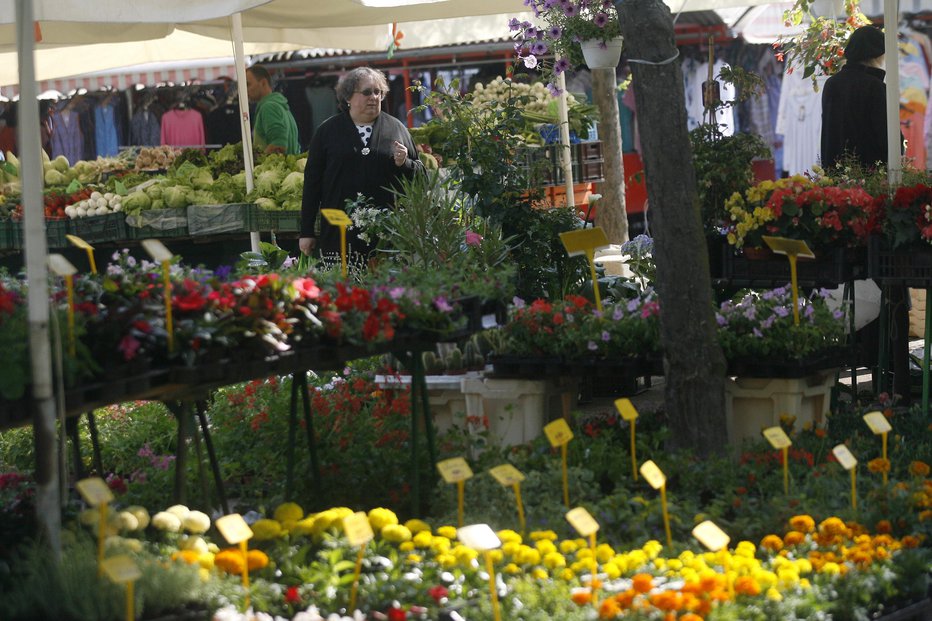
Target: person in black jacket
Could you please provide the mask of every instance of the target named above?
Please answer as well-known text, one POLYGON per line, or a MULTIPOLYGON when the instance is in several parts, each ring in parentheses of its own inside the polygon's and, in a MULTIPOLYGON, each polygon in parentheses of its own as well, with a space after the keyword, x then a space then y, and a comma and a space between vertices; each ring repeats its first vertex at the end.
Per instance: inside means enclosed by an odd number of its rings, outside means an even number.
MULTIPOLYGON (((359 193, 369 198, 377 208, 392 208, 393 196, 389 188, 397 186, 397 180, 404 176, 410 177, 425 168, 418 158, 415 144, 408 130, 400 121, 380 109, 389 86, 383 73, 368 67, 359 67, 342 76, 335 88, 341 112, 325 120, 314 134, 309 149, 305 173, 299 244, 300 251, 308 256, 317 249, 324 258, 339 257, 340 249, 339 229, 320 217, 320 234, 316 233, 315 228, 321 208, 344 210, 346 199, 356 199, 359 193)), ((348 230, 347 239, 349 250, 366 255, 375 247, 375 240, 366 245, 348 230)))
POLYGON ((863 168, 870 169, 888 164, 885 73, 883 67, 885 52, 883 31, 869 24, 857 29, 850 36, 845 48, 845 63, 841 70, 825 82, 822 99, 821 161, 823 169, 828 170, 849 156, 860 163, 863 168))

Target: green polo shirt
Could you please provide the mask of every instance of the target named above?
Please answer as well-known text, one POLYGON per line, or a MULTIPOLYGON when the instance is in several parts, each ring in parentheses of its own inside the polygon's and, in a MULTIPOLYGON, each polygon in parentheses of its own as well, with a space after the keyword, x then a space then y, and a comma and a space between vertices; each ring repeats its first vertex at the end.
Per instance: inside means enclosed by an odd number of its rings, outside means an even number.
POLYGON ((297 125, 291 112, 286 97, 280 93, 274 92, 261 99, 257 104, 255 124, 253 134, 254 147, 263 152, 269 145, 282 146, 287 154, 300 154, 297 125))

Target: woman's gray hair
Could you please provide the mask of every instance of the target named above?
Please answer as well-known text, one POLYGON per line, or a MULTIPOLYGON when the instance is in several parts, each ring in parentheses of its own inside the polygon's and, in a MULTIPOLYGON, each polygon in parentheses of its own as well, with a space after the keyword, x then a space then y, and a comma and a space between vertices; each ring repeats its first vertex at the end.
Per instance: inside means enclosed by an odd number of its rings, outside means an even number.
POLYGON ((375 83, 376 87, 385 93, 389 90, 387 79, 381 71, 368 67, 358 67, 341 76, 335 88, 338 101, 341 105, 346 106, 348 101, 358 89, 360 82, 367 78, 375 83))

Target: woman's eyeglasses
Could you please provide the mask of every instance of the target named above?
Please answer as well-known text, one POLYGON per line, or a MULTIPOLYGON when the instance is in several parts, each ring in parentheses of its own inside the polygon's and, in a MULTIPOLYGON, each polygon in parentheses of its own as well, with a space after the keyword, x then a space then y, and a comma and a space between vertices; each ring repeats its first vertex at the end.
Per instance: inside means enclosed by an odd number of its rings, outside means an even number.
POLYGON ((374 95, 382 99, 386 93, 378 89, 367 88, 356 92, 361 94, 365 97, 370 97, 374 95))

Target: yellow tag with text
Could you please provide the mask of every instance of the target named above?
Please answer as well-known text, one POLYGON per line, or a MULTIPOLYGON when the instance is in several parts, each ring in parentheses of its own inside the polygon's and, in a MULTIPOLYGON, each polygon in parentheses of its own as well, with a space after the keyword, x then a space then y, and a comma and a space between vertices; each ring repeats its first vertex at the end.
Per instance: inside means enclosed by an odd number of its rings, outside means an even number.
POLYGON ((600 527, 596 520, 592 516, 584 507, 576 507, 565 514, 566 519, 582 537, 587 537, 598 531, 600 527))
POLYGON ((801 257, 814 259, 815 255, 806 242, 802 240, 770 236, 762 236, 762 239, 775 254, 790 255, 801 257))
POLYGON ((601 227, 594 227, 564 232, 559 234, 561 240, 569 256, 575 256, 592 253, 596 250, 608 246, 609 242, 605 232, 601 227))
POLYGON ((71 234, 67 234, 66 239, 72 243, 76 247, 80 249, 87 250, 93 250, 94 248, 87 242, 81 238, 75 235, 71 234))
POLYGON ((659 489, 665 485, 666 477, 656 464, 652 460, 648 460, 641 465, 639 471, 652 488, 659 489))
POLYGON ((353 223, 349 216, 344 211, 336 209, 321 209, 321 215, 326 219, 328 223, 334 226, 351 226, 353 223))
POLYGON ((61 277, 65 277, 73 275, 78 272, 77 268, 61 254, 50 254, 48 257, 48 265, 50 270, 57 275, 61 277))
POLYGON ((444 460, 437 463, 437 467, 444 480, 448 483, 454 483, 467 480, 473 476, 473 472, 464 458, 459 457, 444 460))
POLYGON ((558 447, 566 444, 572 440, 574 436, 565 419, 560 418, 549 423, 544 427, 544 431, 549 441, 553 447, 558 447))
POLYGON ((238 544, 252 538, 253 532, 240 514, 230 514, 220 518, 215 521, 215 525, 225 539, 232 545, 238 544))
POLYGON ((639 415, 629 398, 619 398, 614 403, 617 410, 623 419, 630 422, 637 419, 639 415))
POLYGON ((501 546, 501 540, 488 524, 475 524, 461 527, 457 529, 457 539, 464 545, 478 551, 485 551, 495 549, 501 546))
POLYGON ((363 546, 373 539, 374 535, 372 528, 366 513, 362 512, 357 512, 343 518, 344 531, 350 544, 354 546, 363 546))
POLYGON ((851 470, 857 466, 858 462, 847 446, 843 444, 839 444, 832 448, 833 454, 841 466, 846 470, 851 470))
POLYGON ((525 480, 525 476, 517 468, 511 464, 506 463, 490 469, 489 472, 502 486, 512 486, 525 480))
POLYGON ((107 558, 101 564, 102 569, 111 581, 119 584, 136 581, 142 576, 142 572, 130 556, 124 555, 120 555, 107 558))
POLYGON ((146 239, 141 242, 141 244, 146 251, 155 262, 161 263, 170 262, 173 257, 172 253, 168 250, 160 240, 154 239, 146 239))
POLYGON ((762 431, 762 433, 767 440, 774 449, 782 449, 791 446, 792 442, 781 426, 773 426, 762 431))
POLYGON ((863 419, 873 433, 877 435, 890 432, 892 427, 887 419, 881 411, 874 411, 864 415, 863 419))
POLYGON ((90 505, 95 507, 105 503, 110 503, 114 498, 113 493, 104 481, 104 480, 98 477, 92 477, 77 482, 76 487, 84 500, 90 505))
POLYGON ((695 527, 692 531, 693 536, 708 549, 713 552, 720 550, 726 547, 730 541, 730 537, 720 529, 717 525, 710 521, 706 520, 695 527))

